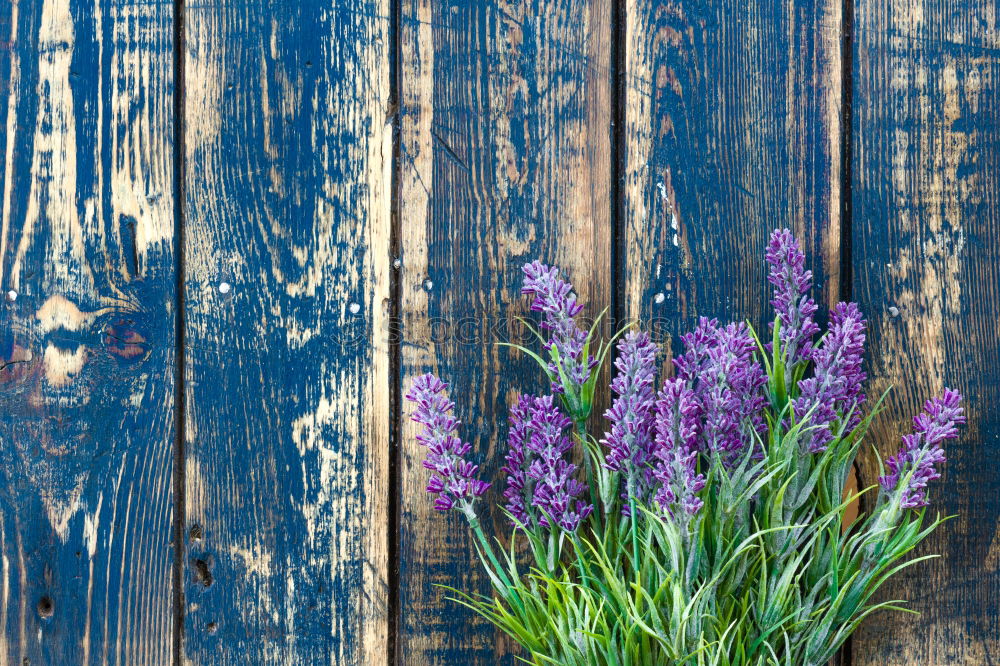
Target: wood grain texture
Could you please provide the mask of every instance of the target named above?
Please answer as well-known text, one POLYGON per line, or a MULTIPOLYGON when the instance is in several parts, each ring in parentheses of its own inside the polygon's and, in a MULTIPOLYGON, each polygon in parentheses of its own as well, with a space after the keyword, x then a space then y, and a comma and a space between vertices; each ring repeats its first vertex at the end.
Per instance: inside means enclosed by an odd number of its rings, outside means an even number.
POLYGON ((347 6, 332 0, 298 0, 274 3, 186 4, 186 183, 185 274, 186 296, 186 454, 185 662, 193 664, 380 664, 387 659, 388 341, 392 132, 389 114, 389 2, 381 0, 347 6))
POLYGON ((171 584, 172 457, 175 348, 172 143, 172 11, 169 4, 124 5, 109 0, 16 1, 0 4, 0 292, 0 616, 0 664, 169 664, 172 643, 171 584))
MULTIPOLYGON (((531 2, 454 2, 448 5, 427 0, 405 0, 402 7, 401 176, 402 268, 399 276, 402 320, 401 372, 404 388, 414 376, 432 370, 451 383, 464 438, 472 443, 474 460, 483 462, 483 477, 496 481, 505 451, 508 405, 517 392, 545 390, 543 377, 532 361, 493 344, 512 335, 512 316, 527 313, 527 304, 520 295, 521 265, 535 258, 562 266, 575 283, 592 317, 610 302, 611 74, 611 19, 609 3, 542 0, 531 2)), ((427 481, 415 427, 406 420, 401 432, 400 603, 398 658, 401 664, 511 664, 518 650, 472 613, 445 599, 437 584, 451 585, 470 592, 489 590, 461 516, 436 514, 424 490, 427 481)), ((482 506, 488 533, 506 535, 509 529, 492 501, 500 497, 502 482, 497 483, 482 506)))
POLYGON ((771 229, 791 226, 807 254, 807 261, 823 290, 815 294, 817 302, 831 304, 838 300, 840 267, 841 7, 839 0, 733 3, 629 1, 626 10, 624 57, 625 94, 623 211, 621 235, 624 312, 677 352, 677 336, 694 328, 700 315, 727 321, 747 319, 762 331, 772 315, 764 250, 771 229))
MULTIPOLYGON (((1000 454, 1000 355, 998 317, 1000 310, 1000 100, 1000 27, 997 4, 922 0, 883 2, 860 0, 855 5, 853 164, 853 254, 854 292, 870 320, 872 395, 894 385, 887 414, 880 419, 871 439, 884 455, 894 452, 924 401, 948 385, 966 394, 969 421, 959 440, 945 446, 949 461, 930 490, 932 509, 957 516, 934 534, 916 554, 941 553, 942 558, 909 570, 879 596, 907 600, 923 615, 885 614, 872 618, 854 638, 854 665, 989 665, 1000 661, 1000 483, 994 462, 1000 454)), ((862 466, 862 482, 874 483, 879 469, 873 456, 862 466)))

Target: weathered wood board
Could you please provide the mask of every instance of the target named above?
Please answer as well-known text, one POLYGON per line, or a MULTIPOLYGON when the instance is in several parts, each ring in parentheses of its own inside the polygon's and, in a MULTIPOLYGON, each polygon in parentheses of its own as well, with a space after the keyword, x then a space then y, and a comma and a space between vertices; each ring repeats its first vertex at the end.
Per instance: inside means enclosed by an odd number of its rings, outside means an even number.
MULTIPOLYGON (((949 385, 966 395, 969 422, 958 441, 945 446, 949 461, 930 490, 932 509, 957 516, 936 532, 916 554, 940 553, 943 557, 908 571, 880 595, 885 599, 906 599, 922 615, 883 614, 866 623, 854 641, 854 665, 987 665, 1000 660, 1000 483, 995 462, 1000 454, 1000 319, 1000 25, 996 3, 951 3, 928 0, 889 2, 858 0, 855 6, 852 175, 854 292, 870 319, 872 395, 895 386, 873 438, 883 455, 893 453, 925 400, 949 385)), ((863 484, 876 482, 878 463, 870 456, 861 470, 863 484)))
POLYGON ((773 317, 764 251, 771 229, 790 226, 803 243, 811 269, 824 290, 815 294, 818 303, 834 304, 840 295, 841 28, 841 1, 722 3, 629 1, 625 10, 624 75, 624 161, 620 236, 624 316, 637 319, 670 349, 678 335, 693 329, 701 315, 726 321, 747 319, 760 330, 773 317))
MULTIPOLYGON (((518 391, 544 391, 544 378, 532 361, 493 344, 521 332, 511 318, 526 313, 528 304, 519 296, 522 264, 537 258, 561 266, 577 286, 593 317, 609 302, 611 289, 611 9, 607 2, 442 2, 403 0, 401 30, 401 269, 399 279, 402 322, 401 371, 404 386, 417 374, 432 370, 451 383, 464 438, 473 444, 473 458, 483 462, 484 478, 496 478, 505 450, 508 405, 518 391)), ((427 472, 419 465, 424 453, 414 440, 415 427, 405 421, 401 430, 398 659, 401 664, 512 664, 517 650, 475 615, 450 601, 435 584, 451 585, 471 592, 489 589, 461 516, 435 514, 424 490, 427 472)), ((483 504, 488 533, 506 535, 508 527, 491 502, 483 504)))
POLYGON ((173 628, 171 584, 172 463, 175 341, 174 336, 173 154, 172 79, 173 20, 170 3, 127 5, 111 1, 47 0, 0 3, 0 292, 0 642, 0 664, 168 664, 171 659, 173 628))
POLYGON ((348 7, 333 0, 298 0, 275 3, 188 3, 185 12, 185 423, 185 664, 380 664, 387 660, 387 582, 388 500, 390 216, 392 133, 389 103, 390 28, 388 0, 379 0, 348 7))
POLYGON ((776 4, 771 2, 706 3, 630 0, 625 10, 623 61, 623 168, 619 232, 622 317, 635 319, 664 346, 663 366, 669 372, 669 355, 680 351, 678 336, 693 329, 702 315, 723 321, 746 320, 763 333, 773 316, 764 253, 769 233, 777 227, 791 227, 802 244, 819 288, 813 294, 819 304, 831 306, 848 293, 842 280, 842 95, 845 61, 841 47, 842 3, 836 0, 776 4))

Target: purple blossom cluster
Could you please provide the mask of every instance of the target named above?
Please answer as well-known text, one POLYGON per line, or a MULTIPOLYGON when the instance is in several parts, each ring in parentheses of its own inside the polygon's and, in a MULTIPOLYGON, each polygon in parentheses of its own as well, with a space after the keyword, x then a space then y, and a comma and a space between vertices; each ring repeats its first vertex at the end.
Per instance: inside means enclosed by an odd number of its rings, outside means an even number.
POLYGON ((786 377, 790 378, 795 365, 811 360, 812 340, 819 329, 813 318, 819 306, 807 295, 812 285, 812 273, 804 268, 805 257, 790 230, 780 229, 772 233, 766 253, 766 261, 771 265, 768 280, 774 287, 772 305, 775 309, 780 323, 779 338, 782 348, 787 354, 786 377))
POLYGON ((552 334, 545 345, 547 350, 555 349, 558 353, 562 369, 569 386, 566 386, 555 363, 550 364, 550 373, 554 378, 551 389, 553 393, 562 394, 568 389, 577 394, 580 387, 585 384, 597 362, 596 357, 583 361, 583 351, 588 333, 577 325, 575 318, 581 311, 583 306, 577 302, 577 297, 570 283, 559 278, 559 269, 534 261, 522 267, 524 275, 522 293, 534 296, 530 309, 543 313, 542 328, 552 334))
POLYGON ((527 527, 538 525, 548 527, 553 523, 565 531, 574 532, 592 511, 593 506, 577 498, 587 490, 585 484, 575 478, 576 466, 565 458, 574 445, 565 432, 573 422, 560 410, 552 395, 537 397, 524 395, 520 397, 511 411, 511 428, 508 441, 509 449, 503 471, 507 473, 506 506, 517 524, 527 527))
POLYGON ((451 415, 454 404, 446 395, 447 384, 430 373, 415 378, 405 398, 417 405, 411 419, 424 427, 416 438, 428 450, 423 466, 433 472, 427 487, 428 492, 437 496, 434 506, 437 511, 448 511, 456 506, 468 516, 474 516, 473 503, 484 494, 491 484, 475 478, 479 467, 463 459, 472 447, 455 435, 460 422, 451 415))
POLYGON ((618 345, 617 373, 612 386, 618 397, 606 415, 612 428, 603 441, 607 448, 605 467, 623 473, 627 487, 624 497, 629 500, 629 491, 639 500, 655 499, 662 509, 673 514, 678 506, 689 515, 697 512, 702 504, 696 493, 704 487, 705 479, 697 470, 699 455, 717 453, 729 467, 753 450, 754 434, 766 428, 763 410, 767 403, 764 391, 766 376, 754 357, 755 343, 744 323, 720 327, 717 321, 702 318, 694 331, 683 336, 684 352, 673 360, 677 373, 677 379, 667 380, 654 401, 652 387, 655 377, 656 348, 643 333, 629 333, 618 345))
POLYGON ((709 331, 714 331, 714 338, 707 348, 707 359, 696 382, 692 382, 703 411, 702 441, 704 450, 719 454, 727 464, 740 458, 740 454, 751 449, 755 439, 754 434, 762 432, 767 426, 762 412, 767 402, 763 389, 767 382, 766 374, 754 357, 756 345, 745 323, 732 323, 720 329, 713 320, 702 325, 709 331))
POLYGON ((656 439, 656 462, 654 476, 659 483, 655 498, 658 505, 672 515, 678 515, 678 509, 688 515, 694 515, 704 503, 696 494, 705 487, 705 476, 697 473, 698 441, 702 408, 695 393, 683 378, 665 381, 663 389, 657 394, 655 423, 656 439))
POLYGON ((834 438, 833 425, 846 419, 846 430, 853 430, 861 420, 860 407, 866 398, 861 389, 866 376, 861 367, 863 360, 866 322, 856 303, 842 303, 836 306, 830 317, 829 331, 822 344, 813 354, 814 366, 814 376, 799 381, 800 396, 793 402, 796 417, 807 419, 808 428, 804 440, 806 450, 814 453, 823 451, 834 438))
POLYGON ((531 425, 531 413, 535 403, 535 397, 528 394, 522 394, 510 409, 510 429, 508 435, 508 451, 505 458, 506 464, 501 470, 507 475, 507 486, 503 493, 507 501, 506 509, 513 517, 516 524, 530 526, 537 523, 533 501, 535 480, 527 475, 533 457, 529 447, 532 432, 531 425))
POLYGON ((694 330, 679 337, 684 347, 684 352, 672 360, 677 372, 677 376, 694 385, 704 373, 709 360, 709 350, 716 345, 718 334, 718 320, 701 317, 697 326, 694 330))
MULTIPOLYGON (((647 333, 630 331, 617 344, 612 406, 604 413, 611 426, 601 441, 605 448, 604 468, 619 475, 626 516, 633 500, 684 520, 699 513, 707 466, 719 462, 724 471, 764 456, 770 399, 783 401, 773 406, 778 423, 786 390, 793 409, 785 424, 799 420, 802 456, 819 453, 834 445, 839 433, 852 431, 861 423, 863 360, 867 324, 856 303, 840 303, 831 311, 828 334, 814 347, 816 303, 808 296, 812 276, 797 242, 787 229, 772 233, 767 252, 780 343, 785 361, 785 386, 768 393, 768 378, 757 358, 757 344, 749 327, 742 322, 721 326, 716 319, 700 318, 696 329, 681 337, 683 352, 672 359, 677 374, 656 391, 658 349, 647 333), (801 379, 809 364, 813 370, 801 379)), ((544 345, 560 362, 549 364, 552 396, 521 395, 511 409, 506 464, 505 506, 516 526, 576 531, 595 508, 583 498, 588 486, 577 478, 578 466, 571 462, 574 444, 567 432, 575 421, 582 428, 589 409, 576 408, 598 362, 584 356, 589 334, 575 322, 582 309, 569 282, 559 278, 559 270, 536 261, 524 266, 523 293, 533 296, 531 309, 543 313, 542 328, 551 334, 544 345)), ((455 434, 459 423, 451 414, 454 405, 445 394, 447 385, 430 373, 416 378, 406 398, 418 405, 412 418, 424 427, 417 439, 428 449, 424 466, 433 472, 427 490, 436 496, 436 510, 460 509, 474 520, 473 504, 491 485, 476 478, 478 467, 464 459, 471 447, 455 434)), ((959 393, 945 388, 944 394, 927 402, 898 454, 888 459, 880 486, 907 508, 926 506, 926 485, 939 476, 935 466, 946 460, 940 443, 957 436, 957 425, 965 421, 959 393)))
POLYGON ((629 495, 645 503, 649 502, 649 491, 653 482, 651 465, 654 461, 653 414, 655 403, 654 384, 656 376, 657 347, 646 332, 629 331, 617 345, 618 356, 614 364, 618 371, 610 386, 617 396, 605 414, 612 426, 602 442, 608 449, 605 464, 606 469, 626 474, 626 490, 622 497, 626 500, 626 514, 629 495))
POLYGON ((928 482, 941 477, 935 466, 947 461, 941 443, 946 440, 957 438, 957 426, 966 422, 964 410, 960 405, 962 398, 959 392, 945 388, 943 394, 927 401, 923 412, 914 418, 914 432, 903 437, 903 445, 899 452, 886 461, 886 474, 879 479, 882 488, 887 494, 899 493, 901 508, 920 508, 928 505, 926 496, 928 482))

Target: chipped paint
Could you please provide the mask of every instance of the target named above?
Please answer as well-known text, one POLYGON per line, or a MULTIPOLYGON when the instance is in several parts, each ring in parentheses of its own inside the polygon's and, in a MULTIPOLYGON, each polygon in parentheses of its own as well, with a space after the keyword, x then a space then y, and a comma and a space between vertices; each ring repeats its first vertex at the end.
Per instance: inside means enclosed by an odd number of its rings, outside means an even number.
POLYGON ((68 384, 82 369, 88 358, 87 348, 82 346, 72 351, 62 349, 50 344, 44 349, 43 362, 46 378, 49 384, 56 388, 60 388, 68 384))
POLYGON ((112 7, 109 1, 43 0, 0 4, 0 25, 14 48, 0 52, 4 79, 3 190, 0 242, 0 281, 6 332, 14 337, 8 360, 22 360, 0 388, 0 441, 5 443, 10 483, 0 509, 4 582, 0 664, 167 663, 172 650, 170 507, 174 349, 172 313, 173 293, 172 7, 161 3, 112 7), (125 321, 141 320, 142 352, 125 360, 108 341, 104 318, 113 313, 125 321), (51 609, 38 606, 42 597, 51 598, 51 609))
MULTIPOLYGON (((994 456, 997 422, 990 414, 997 401, 996 311, 1000 308, 1000 294, 992 287, 1000 282, 1000 237, 995 233, 997 173, 992 165, 1000 148, 998 109, 984 102, 1000 82, 1000 38, 994 6, 967 2, 959 10, 938 1, 893 0, 884 4, 871 3, 858 12, 853 125, 855 166, 852 177, 854 292, 870 319, 872 395, 892 386, 885 414, 875 421, 869 437, 883 456, 895 451, 923 401, 950 385, 966 395, 968 423, 957 440, 945 447, 949 460, 940 483, 931 486, 935 509, 956 517, 930 536, 921 553, 940 553, 942 557, 922 563, 919 574, 896 578, 885 588, 885 598, 909 599, 909 607, 923 616, 916 625, 895 613, 864 624, 853 639, 852 655, 855 666, 919 664, 987 664, 1000 652, 995 627, 990 626, 997 594, 995 542, 996 507, 997 475, 980 464, 980 458, 994 456)), ((861 480, 874 479, 880 466, 874 455, 862 455, 861 480)))
POLYGON ((68 541, 69 533, 69 525, 72 518, 81 509, 81 498, 85 478, 81 475, 76 479, 68 493, 57 494, 43 490, 41 494, 46 515, 53 530, 58 537, 64 544, 68 541))
MULTIPOLYGON (((442 8, 438 3, 422 0, 401 6, 401 171, 400 250, 405 259, 399 274, 401 330, 401 380, 404 386, 417 374, 434 370, 451 381, 455 394, 467 397, 460 415, 488 468, 502 458, 502 396, 515 387, 513 376, 532 376, 532 361, 493 344, 492 336, 519 335, 514 318, 528 307, 520 297, 520 264, 536 257, 558 266, 574 280, 582 300, 607 304, 611 293, 612 136, 611 13, 608 3, 552 1, 531 5, 503 0, 494 6, 461 1, 442 8), (443 333, 457 317, 466 317, 474 342, 443 333), (476 26, 476 30, 440 30, 441 26, 476 26)), ((437 515, 423 496, 426 479, 413 426, 404 419, 400 434, 401 515, 400 608, 398 652, 414 663, 494 663, 514 658, 515 646, 472 614, 456 608, 443 612, 434 582, 454 582, 461 574, 465 590, 485 593, 489 583, 481 571, 454 564, 474 558, 474 549, 448 517, 437 515), (442 529, 452 536, 442 542, 442 529)))
POLYGON ((388 624, 385 609, 369 599, 387 578, 388 418, 388 333, 393 114, 389 107, 389 1, 379 0, 355 12, 320 2, 296 3, 293 21, 280 20, 270 8, 217 4, 186 14, 187 170, 185 174, 186 248, 186 343, 187 395, 186 521, 201 526, 204 536, 186 543, 189 564, 185 576, 185 658, 189 664, 283 663, 334 663, 360 666, 385 660, 388 624), (213 585, 200 584, 191 566, 211 566, 213 585), (366 557, 376 564, 371 574, 362 564, 366 557), (260 637, 249 646, 244 637, 260 637))
POLYGON ((57 294, 48 297, 35 314, 38 324, 38 330, 44 334, 61 328, 68 331, 78 331, 90 326, 97 317, 112 311, 110 307, 100 309, 90 312, 81 311, 77 304, 62 295, 57 294))
POLYGON ((242 568, 246 573, 253 575, 268 576, 272 575, 271 560, 271 553, 257 545, 252 545, 252 550, 249 548, 243 548, 234 545, 229 548, 229 554, 240 561, 242 568))

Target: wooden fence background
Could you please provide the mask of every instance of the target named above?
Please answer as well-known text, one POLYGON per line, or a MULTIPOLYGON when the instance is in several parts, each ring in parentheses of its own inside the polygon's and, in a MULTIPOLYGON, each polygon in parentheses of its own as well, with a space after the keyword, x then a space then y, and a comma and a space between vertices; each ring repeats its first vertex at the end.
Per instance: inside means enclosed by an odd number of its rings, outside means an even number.
MULTIPOLYGON (((453 382, 465 428, 492 476, 502 458, 506 405, 515 391, 541 381, 530 362, 493 346, 494 335, 527 306, 518 295, 520 263, 537 257, 565 268, 595 312, 610 302, 615 316, 641 318, 668 346, 701 315, 764 321, 767 297, 762 253, 768 231, 787 224, 804 240, 826 304, 854 297, 870 318, 872 393, 896 385, 873 441, 889 452, 923 400, 947 383, 968 395, 969 424, 933 492, 937 506, 957 516, 922 549, 943 554, 891 587, 924 615, 880 615, 862 627, 844 658, 851 665, 995 664, 1000 660, 1000 342, 1000 10, 993 0, 509 0, 4 0, 0 5, 0 628, 0 664, 514 664, 514 647, 469 613, 443 599, 434 582, 486 590, 458 516, 435 516, 423 494, 424 470, 398 398, 409 377, 432 369, 453 382)), ((859 465, 862 484, 875 480, 871 456, 859 465)))

